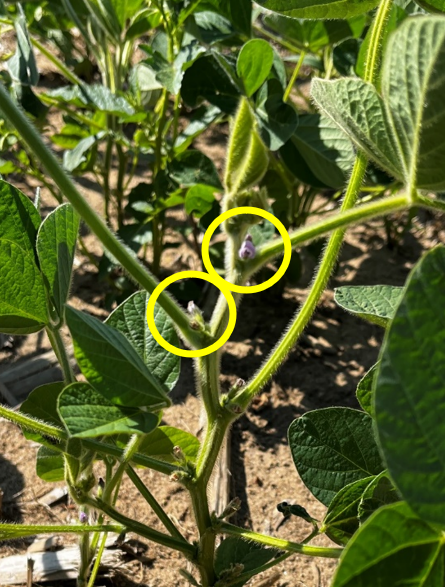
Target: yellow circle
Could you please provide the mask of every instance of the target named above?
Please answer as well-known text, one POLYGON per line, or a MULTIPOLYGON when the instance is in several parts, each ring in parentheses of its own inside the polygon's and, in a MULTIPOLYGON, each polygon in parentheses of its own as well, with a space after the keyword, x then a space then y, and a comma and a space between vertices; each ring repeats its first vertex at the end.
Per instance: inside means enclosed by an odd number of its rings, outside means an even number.
POLYGON ((225 287, 234 292, 241 293, 257 293, 267 289, 279 281, 287 269, 290 263, 292 251, 291 241, 288 233, 283 224, 274 216, 270 213, 259 208, 253 207, 239 207, 224 212, 213 221, 205 233, 202 244, 202 257, 204 265, 208 272, 213 278, 213 283, 221 289, 225 287), (261 284, 253 286, 243 286, 229 283, 220 276, 213 267, 210 260, 209 253, 210 240, 214 232, 221 222, 239 214, 252 214, 260 216, 265 219, 270 221, 278 230, 283 240, 284 246, 284 256, 282 264, 274 276, 261 284))
POLYGON ((174 354, 179 356, 193 358, 206 356, 219 349, 229 338, 233 331, 235 326, 237 313, 235 301, 230 291, 224 281, 224 279, 222 285, 217 285, 209 274, 198 271, 185 271, 174 274, 162 281, 155 289, 150 296, 147 306, 147 314, 146 314, 148 326, 155 340, 165 349, 174 354), (211 345, 203 349, 191 350, 185 350, 177 348, 169 343, 159 334, 154 321, 154 308, 157 300, 162 291, 172 283, 183 278, 196 278, 203 279, 215 285, 221 290, 227 302, 229 311, 229 319, 227 328, 221 337, 211 345))

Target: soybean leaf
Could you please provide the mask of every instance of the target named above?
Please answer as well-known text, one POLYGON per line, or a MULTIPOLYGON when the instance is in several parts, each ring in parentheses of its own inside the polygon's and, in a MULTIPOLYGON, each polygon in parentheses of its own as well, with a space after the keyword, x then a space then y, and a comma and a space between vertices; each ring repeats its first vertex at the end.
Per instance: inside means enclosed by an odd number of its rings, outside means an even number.
POLYGON ((376 0, 259 0, 259 4, 267 9, 293 18, 314 19, 346 19, 366 12, 376 7, 380 1, 376 0))
POLYGON ((325 46, 336 44, 343 40, 358 37, 362 32, 366 22, 366 17, 359 16, 349 20, 344 20, 332 21, 300 20, 276 14, 267 14, 264 18, 265 25, 281 35, 281 37, 290 41, 299 48, 315 53, 325 46))
POLYGON ((382 285, 374 286, 345 286, 336 289, 334 298, 337 304, 349 312, 385 328, 394 315, 403 293, 403 288, 399 287, 382 285))
POLYGON ((251 36, 252 6, 252 2, 249 0, 210 0, 210 4, 214 5, 216 10, 226 16, 233 26, 241 33, 249 37, 251 36))
POLYGON ((415 516, 405 502, 383 508, 370 517, 360 530, 350 541, 344 552, 333 581, 333 587, 373 587, 384 584, 417 587, 440 587, 443 583, 443 545, 441 531, 432 528, 424 521, 415 516))
MULTIPOLYGON (((45 384, 34 389, 20 407, 20 412, 54 426, 61 427, 61 421, 57 409, 57 401, 59 396, 65 385, 63 382, 54 382, 56 383, 45 384)), ((38 433, 23 430, 24 436, 28 439, 48 446, 48 441, 38 433)))
MULTIPOLYGON (((280 552, 276 550, 268 548, 256 543, 247 541, 237 537, 229 537, 222 541, 216 552, 215 559, 215 571, 217 575, 221 580, 231 577, 231 573, 235 565, 242 565, 242 573, 252 572, 252 576, 256 575, 255 570, 273 559, 280 552)), ((234 583, 234 587, 242 587, 248 580, 234 583)))
POLYGON ((195 461, 200 447, 200 444, 197 438, 188 432, 169 426, 160 426, 144 439, 143 439, 138 451, 142 454, 155 457, 161 460, 173 463, 177 461, 173 453, 174 446, 179 446, 186 458, 193 462, 195 461))
POLYGON ((355 481, 378 474, 384 469, 372 429, 372 419, 368 414, 348 408, 328 408, 309 412, 293 422, 288 431, 289 442, 294 463, 301 478, 310 491, 324 504, 329 506, 336 493, 345 486, 355 481))
POLYGON ((38 212, 29 199, 24 194, 7 182, 0 180, 0 238, 8 240, 13 242, 20 246, 24 251, 33 255, 37 233, 40 223, 40 217, 38 212))
POLYGON ((181 95, 185 103, 194 109, 206 100, 224 112, 231 114, 236 110, 240 94, 239 88, 233 79, 235 72, 231 75, 222 67, 213 54, 207 54, 197 59, 189 69, 185 72, 181 87, 181 95))
POLYGON ((437 74, 445 67, 445 17, 429 16, 421 18, 406 19, 389 39, 382 70, 382 97, 374 87, 358 79, 343 79, 332 82, 317 80, 313 83, 312 94, 319 107, 377 164, 394 177, 403 180, 410 190, 425 189, 439 191, 445 189, 445 169, 443 162, 445 155, 445 112, 442 106, 442 98, 445 91, 445 76, 437 74), (410 71, 410 80, 405 79, 405 71, 410 71))
POLYGON ((445 325, 443 308, 445 303, 445 248, 439 246, 423 257, 410 274, 402 300, 387 332, 381 353, 381 363, 375 386, 375 415, 379 440, 392 479, 403 497, 422 518, 445 525, 445 437, 444 433, 445 411, 444 393, 445 371, 444 351, 445 345, 445 325))
POLYGON ((283 91, 280 82, 276 79, 270 79, 261 89, 258 95, 257 100, 256 115, 260 130, 262 140, 270 150, 275 151, 282 147, 294 133, 298 124, 298 116, 296 110, 290 105, 283 101, 283 91))
POLYGON ((267 150, 256 130, 256 123, 248 101, 243 98, 240 103, 239 109, 233 121, 231 131, 228 147, 228 151, 224 182, 227 191, 234 194, 248 189, 256 185, 262 178, 267 170, 268 164, 268 155, 267 150))
POLYGON ((349 136, 352 141, 383 169, 391 175, 399 179, 403 177, 403 170, 395 139, 390 129, 390 122, 383 99, 379 95, 373 86, 359 79, 345 78, 329 82, 316 79, 312 82, 311 95, 322 112, 333 120, 336 125, 349 136))
POLYGON ((408 186, 436 190, 445 189, 445 169, 443 163, 445 156, 445 112, 443 106, 443 96, 445 92, 445 77, 443 73, 445 66, 445 18, 432 16, 416 19, 407 19, 390 38, 385 56, 382 77, 382 91, 387 101, 387 107, 391 113, 392 123, 397 136, 408 186), (406 71, 410 72, 409 83, 404 75, 406 71))
MULTIPOLYGON (((280 149, 279 152, 280 156, 289 172, 300 181, 314 187, 321 188, 327 188, 329 187, 320 180, 312 171, 301 154, 295 143, 293 135, 280 149)), ((288 203, 284 201, 286 214, 288 209, 288 203)))
POLYGON ((372 479, 363 494, 358 507, 358 516, 361 525, 375 511, 383 506, 400 501, 400 499, 397 492, 388 476, 387 470, 372 479))
POLYGON ((41 270, 56 309, 59 316, 63 317, 64 306, 68 298, 71 283, 72 269, 80 220, 79 216, 69 204, 63 204, 46 217, 40 228, 37 238, 37 251, 41 270))
POLYGON ((272 48, 267 41, 260 39, 252 39, 243 46, 239 54, 237 62, 237 71, 238 75, 243 81, 245 92, 248 97, 252 96, 260 87, 265 82, 271 71, 274 60, 274 53, 272 48))
POLYGON ((332 540, 338 544, 345 545, 359 528, 358 510, 364 492, 374 478, 372 477, 366 477, 350 484, 344 487, 338 492, 330 503, 329 508, 323 521, 322 531, 332 540))
POLYGON ((147 434, 154 430, 158 423, 158 416, 135 408, 123 408, 112 404, 88 384, 80 382, 71 384, 63 390, 58 399, 58 412, 64 424, 70 435, 80 438, 88 438, 121 434, 147 434))
POLYGON ((211 210, 215 201, 215 190, 213 187, 206 185, 198 184, 189 188, 184 202, 186 213, 190 215, 192 214, 196 218, 200 218, 205 214, 211 210))
POLYGON ((62 453, 46 446, 40 446, 37 452, 36 469, 37 476, 48 482, 56 482, 63 481, 65 477, 65 465, 62 453))
POLYGON ((355 157, 351 142, 345 135, 328 117, 314 114, 300 116, 298 127, 293 135, 292 140, 312 172, 322 183, 335 189, 343 187, 352 167, 355 157))
POLYGON ((199 183, 212 186, 219 189, 222 187, 217 171, 214 164, 211 159, 198 150, 189 150, 178 154, 169 166, 169 170, 171 178, 183 187, 188 187, 199 183))
POLYGON ((445 4, 444 0, 416 0, 417 4, 419 4, 424 9, 434 13, 434 12, 439 13, 444 13, 445 11, 445 4))
POLYGON ((195 14, 194 19, 196 27, 193 27, 193 34, 202 43, 210 46, 214 44, 228 39, 236 34, 236 32, 229 20, 222 15, 212 11, 203 11, 195 14))
POLYGON ((165 387, 147 367, 135 349, 121 332, 93 317, 66 306, 66 319, 73 339, 75 356, 81 370, 88 381, 106 398, 118 405, 137 407, 146 406, 153 410, 168 406, 170 402, 165 392, 165 387))
POLYGON ((194 111, 190 119, 190 123, 178 136, 175 143, 175 152, 181 152, 188 148, 195 138, 201 134, 212 123, 221 115, 221 110, 214 106, 203 106, 194 111))
POLYGON ((374 380, 376 376, 377 370, 379 365, 378 363, 369 370, 359 382, 357 388, 356 393, 357 399, 364 411, 366 411, 369 415, 373 416, 373 390, 374 380))
MULTIPOLYGON (((180 371, 180 357, 171 353, 159 345, 152 335, 147 323, 146 312, 149 296, 148 292, 137 292, 128 298, 107 317, 106 324, 116 329, 126 337, 143 361, 151 373, 170 390, 174 387, 178 379, 180 371)), ((173 324, 159 304, 155 304, 154 317, 155 324, 162 337, 173 346, 179 346, 178 337, 173 324)))
POLYGON ((64 152, 63 161, 63 165, 66 170, 71 172, 78 168, 83 163, 87 161, 86 153, 92 148, 103 135, 103 133, 99 133, 96 135, 92 135, 80 140, 74 148, 64 152))
POLYGON ((65 86, 48 92, 48 95, 52 98, 63 103, 71 104, 78 107, 83 107, 108 113, 122 116, 135 114, 135 110, 124 97, 114 94, 111 90, 104 86, 99 84, 90 84, 92 85, 72 86, 65 86))
POLYGON ((32 257, 16 244, 8 240, 0 239, 0 332, 8 334, 27 334, 41 330, 48 321, 45 291, 42 277, 32 257))

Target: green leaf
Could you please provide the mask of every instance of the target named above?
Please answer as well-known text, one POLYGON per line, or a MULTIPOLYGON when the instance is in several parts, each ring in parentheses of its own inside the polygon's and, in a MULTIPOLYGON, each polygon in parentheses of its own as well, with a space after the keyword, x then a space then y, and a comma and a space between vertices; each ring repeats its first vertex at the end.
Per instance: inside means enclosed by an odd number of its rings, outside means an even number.
POLYGON ((375 477, 366 477, 350 484, 342 488, 335 496, 330 504, 326 515, 323 521, 322 531, 332 540, 338 544, 342 545, 346 545, 350 539, 359 528, 358 510, 364 492, 374 478, 375 477))
POLYGON ((382 74, 382 91, 387 101, 402 157, 406 180, 409 186, 435 190, 445 189, 445 168, 443 164, 445 157, 445 110, 443 106, 443 98, 445 91, 445 77, 442 73, 445 68, 445 17, 430 17, 407 19, 389 39, 382 74), (409 82, 404 75, 409 70, 409 82))
POLYGON ((378 363, 369 370, 359 382, 357 388, 356 393, 357 399, 364 411, 366 411, 369 415, 373 416, 373 390, 374 382, 379 364, 378 363))
POLYGON ((445 1, 443 0, 416 0, 417 4, 426 10, 430 12, 437 13, 444 13, 445 11, 445 1))
POLYGON ((63 161, 63 165, 66 170, 71 172, 78 168, 81 164, 87 161, 86 153, 94 146, 95 146, 99 138, 103 137, 103 133, 99 133, 98 135, 89 136, 79 141, 76 146, 72 150, 64 151, 63 161))
POLYGON ((105 398, 118 405, 137 407, 146 406, 154 411, 170 404, 163 385, 148 369, 139 355, 124 335, 117 330, 93 317, 66 306, 66 318, 73 340, 76 360, 84 376, 105 398))
POLYGON ((445 17, 429 17, 406 19, 389 40, 382 69, 382 97, 373 86, 357 79, 346 78, 332 82, 319 80, 313 82, 312 95, 319 107, 378 165, 396 178, 404 181, 409 190, 424 189, 439 191, 445 189, 445 169, 443 162, 445 155, 445 111, 442 107, 442 100, 445 90, 445 76, 437 74, 445 68, 445 17), (406 71, 410 72, 409 81, 405 75, 406 71))
POLYGON ((182 153, 179 153, 169 165, 169 170, 171 178, 183 187, 189 187, 199 183, 212 186, 218 189, 223 188, 215 166, 211 159, 198 150, 188 150, 182 153))
POLYGON ((266 148, 256 131, 256 123, 248 101, 242 97, 238 111, 233 121, 229 140, 227 160, 224 182, 227 192, 235 194, 248 189, 256 185, 262 178, 267 170, 268 164, 268 153, 266 148))
POLYGON ((147 434, 153 431, 158 423, 158 416, 151 413, 132 408, 122 408, 114 405, 107 400, 99 393, 92 388, 88 383, 72 383, 62 391, 58 400, 58 411, 65 426, 70 435, 80 438, 88 438, 121 434, 147 434))
POLYGON ((272 48, 267 41, 260 39, 252 39, 243 46, 238 56, 237 65, 237 71, 238 75, 243 81, 246 94, 249 97, 253 95, 267 79, 271 71, 274 60, 274 53, 272 48))
POLYGON ((373 9, 379 4, 379 0, 259 0, 259 4, 267 9, 293 18, 314 19, 346 19, 366 12, 373 9))
POLYGON ((400 499, 388 475, 387 471, 384 471, 373 479, 364 492, 360 501, 358 511, 358 515, 361 525, 369 518, 372 513, 383 506, 398 502, 400 499))
POLYGON ((231 24, 241 33, 249 37, 251 36, 252 6, 251 0, 208 0, 214 6, 215 10, 227 17, 231 24))
POLYGON ((198 439, 188 432, 169 426, 160 426, 145 438, 144 438, 138 450, 142 454, 154 457, 161 460, 173 463, 178 462, 173 453, 174 446, 179 447, 188 460, 195 463, 200 446, 198 439))
POLYGON ((345 135, 328 117, 314 114, 300 116, 298 127, 293 136, 292 140, 312 172, 322 183, 335 189, 343 187, 354 163, 355 156, 351 141, 345 135))
POLYGON ((97 84, 87 85, 83 84, 82 86, 67 86, 55 89, 46 94, 52 98, 66 104, 71 104, 78 107, 84 107, 120 116, 131 115, 135 113, 134 109, 125 98, 119 96, 103 85, 97 84))
POLYGON ((198 184, 189 188, 184 202, 186 213, 199 219, 204 215, 211 210, 215 201, 215 190, 213 187, 206 185, 198 184))
POLYGON ((228 71, 222 67, 213 54, 208 54, 197 59, 189 69, 185 72, 182 82, 181 89, 181 95, 185 103, 192 108, 196 108, 205 100, 228 114, 233 114, 236 109, 240 95, 240 89, 234 81, 235 70, 231 76, 228 71))
MULTIPOLYGON (((175 386, 179 376, 181 363, 180 357, 171 353, 159 345, 152 335, 147 323, 146 312, 149 296, 148 292, 137 292, 128 298, 110 314, 105 323, 122 333, 131 344, 152 374, 170 390, 175 386)), ((159 332, 164 339, 175 347, 179 346, 179 340, 173 324, 159 304, 155 304, 154 317, 155 324, 159 332)))
POLYGON ((0 332, 8 334, 27 334, 41 330, 48 321, 45 290, 42 277, 32 257, 16 244, 8 240, 0 239, 0 332))
POLYGON ((37 233, 40 223, 40 217, 38 212, 30 200, 20 191, 7 182, 0 180, 0 238, 8 240, 13 242, 20 246, 23 250, 33 255, 37 233))
POLYGON ((375 415, 379 440, 392 479, 403 497, 422 518, 440 524, 445 524, 445 385, 445 322, 443 309, 445 305, 445 248, 439 247, 429 252, 416 266, 410 274, 403 297, 386 335, 381 354, 381 363, 375 386, 375 415))
POLYGON ((334 298, 337 304, 344 309, 364 319, 383 327, 386 327, 394 315, 403 293, 403 288, 399 287, 382 285, 374 286, 346 286, 335 289, 335 294, 334 298))
POLYGON ((276 32, 283 38, 290 41, 297 47, 309 52, 316 53, 325 46, 336 44, 346 39, 355 38, 359 36, 362 32, 367 19, 363 16, 359 16, 349 20, 337 21, 333 21, 299 20, 295 18, 291 18, 277 14, 267 14, 263 20, 266 26, 276 32))
POLYGON ((275 151, 279 149, 286 143, 296 130, 298 123, 298 116, 296 110, 290 105, 283 101, 283 90, 280 82, 276 79, 271 79, 262 87, 257 97, 256 117, 259 125, 261 137, 264 143, 271 151, 275 151))
MULTIPOLYGON (((65 385, 63 382, 57 382, 53 383, 47 384, 38 387, 32 391, 24 402, 20 405, 20 412, 24 414, 47 423, 61 428, 61 421, 57 409, 57 401, 59 396, 65 385)), ((38 433, 23 430, 24 435, 28 440, 32 440, 48 446, 48 441, 38 433)))
POLYGON ((52 449, 46 446, 42 446, 38 448, 36 464, 36 472, 38 476, 45 481, 50 482, 56 482, 63 481, 65 477, 65 465, 63 455, 58 451, 52 449))
POLYGON ((338 491, 350 483, 378 474, 384 469, 372 429, 372 418, 363 412, 347 408, 328 408, 309 412, 293 422, 288 431, 289 442, 294 463, 302 480, 315 497, 328 506, 338 491))
MULTIPOLYGON (((220 580, 236 577, 235 566, 240 566, 238 570, 244 573, 251 572, 253 577, 255 570, 271 561, 280 552, 274 549, 267 548, 260 544, 247 541, 237 537, 229 537, 222 541, 216 552, 215 559, 215 572, 220 580)), ((232 584, 236 587, 240 587, 248 581, 243 581, 232 584)))
POLYGON ((70 289, 73 263, 80 219, 70 204, 63 204, 46 217, 40 228, 37 239, 37 251, 41 270, 58 314, 63 317, 64 306, 68 298, 70 289))
POLYGON ((390 123, 383 99, 379 95, 373 86, 359 79, 345 78, 333 81, 325 81, 318 79, 312 80, 311 95, 321 111, 327 116, 361 149, 384 170, 394 177, 401 179, 403 175, 403 170, 394 136, 390 129, 390 123))
POLYGON ((386 507, 376 512, 350 541, 343 554, 331 587, 375 587, 379 585, 396 585, 402 587, 441 587, 443 583, 444 566, 443 561, 443 540, 441 532, 430 527, 422 520, 416 517, 405 503, 401 503, 386 507))

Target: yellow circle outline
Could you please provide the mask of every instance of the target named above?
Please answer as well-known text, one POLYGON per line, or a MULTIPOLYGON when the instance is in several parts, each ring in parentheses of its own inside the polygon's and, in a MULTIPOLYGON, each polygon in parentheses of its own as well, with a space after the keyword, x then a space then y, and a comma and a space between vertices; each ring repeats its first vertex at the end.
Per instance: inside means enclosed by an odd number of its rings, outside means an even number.
POLYGON ((231 292, 223 280, 223 285, 217 285, 209 274, 204 272, 190 270, 177 273, 163 280, 155 289, 150 296, 148 301, 146 315, 148 326, 155 340, 165 349, 174 354, 182 357, 193 358, 206 356, 219 349, 229 338, 234 330, 237 314, 236 305, 231 292), (154 320, 154 308, 157 300, 162 291, 172 283, 183 278, 196 278, 203 279, 215 285, 221 290, 227 302, 229 311, 229 319, 227 328, 221 337, 211 345, 203 349, 191 350, 180 349, 172 345, 162 337, 156 327, 154 320))
POLYGON ((210 225, 205 234, 203 239, 201 252, 204 265, 208 273, 213 279, 212 283, 221 289, 225 287, 233 292, 242 293, 257 293, 267 289, 279 281, 287 269, 290 263, 292 251, 292 247, 290 237, 284 226, 277 218, 267 211, 254 207, 239 207, 227 211, 218 216, 210 225), (278 230, 283 240, 284 246, 284 256, 282 264, 274 276, 261 284, 253 286, 243 286, 230 283, 222 278, 213 267, 210 260, 209 253, 210 240, 217 227, 225 220, 240 214, 252 214, 260 216, 265 219, 270 221, 278 230))

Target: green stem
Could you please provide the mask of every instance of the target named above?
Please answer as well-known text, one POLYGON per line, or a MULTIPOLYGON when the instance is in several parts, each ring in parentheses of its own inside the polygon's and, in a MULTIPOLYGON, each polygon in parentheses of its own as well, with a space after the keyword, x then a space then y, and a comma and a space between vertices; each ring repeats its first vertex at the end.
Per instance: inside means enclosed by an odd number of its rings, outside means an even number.
MULTIPOLYGON (((309 226, 306 226, 289 233, 292 246, 294 248, 320 237, 324 236, 335 229, 349 227, 377 217, 393 213, 408 208, 410 204, 409 198, 405 195, 397 195, 374 201, 340 213, 329 218, 324 219, 309 226)), ((275 257, 283 253, 283 244, 281 240, 277 239, 257 249, 257 253, 255 259, 246 264, 246 269, 243 281, 248 279, 250 276, 275 257)), ((427 207, 430 207, 433 200, 428 199, 427 207)), ((418 205, 423 205, 420 201, 418 205)), ((445 202, 443 208, 445 211, 445 202)))
POLYGON ((218 353, 212 353, 206 357, 198 358, 195 363, 196 375, 199 381, 201 397, 207 414, 207 418, 209 422, 213 422, 216 419, 219 408, 219 358, 218 353))
POLYGON ((243 538, 247 540, 251 540, 277 549, 292 553, 298 553, 314 557, 333 558, 338 559, 344 550, 340 548, 330 548, 305 545, 269 536, 243 529, 226 522, 219 522, 216 529, 222 533, 243 538))
POLYGON ((66 385, 68 385, 76 381, 76 378, 73 372, 66 349, 59 331, 58 329, 52 329, 47 326, 46 331, 52 347, 61 366, 64 376, 64 381, 66 385))
POLYGON ((141 523, 131 519, 123 515, 110 505, 97 498, 87 498, 86 503, 90 506, 102 512, 126 528, 127 531, 135 533, 154 542, 175 550, 180 551, 188 557, 194 557, 196 550, 194 546, 189 543, 153 529, 141 523))
POLYGON ((279 556, 274 559, 268 563, 256 568, 252 571, 245 572, 224 583, 224 587, 230 587, 234 585, 238 585, 243 584, 251 578, 272 568, 294 555, 294 552, 287 552, 279 556))
POLYGON ((289 98, 294 85, 297 79, 306 56, 306 51, 302 51, 300 55, 299 59, 295 67, 283 97, 283 102, 287 102, 289 98))
MULTIPOLYGON (((61 429, 30 417, 6 407, 0 405, 0 416, 8 420, 17 424, 27 430, 64 442, 68 441, 68 436, 66 432, 61 429)), ((166 462, 160 461, 159 460, 137 453, 132 456, 131 463, 154 470, 164 474, 169 475, 178 471, 178 467, 166 462)), ((82 439, 82 444, 85 448, 95 452, 115 457, 121 460, 125 451, 113 445, 104 443, 93 439, 86 439, 82 439)), ((63 449, 58 445, 54 445, 53 448, 63 453, 63 449)))
POLYGON ((200 538, 196 561, 201 577, 201 587, 212 587, 216 579, 214 567, 214 554, 215 550, 216 534, 213 530, 207 495, 207 481, 198 479, 190 489, 190 493, 194 515, 198 529, 200 538))
POLYGON ((127 469, 127 473, 129 477, 144 499, 145 499, 164 526, 171 535, 181 540, 186 540, 167 514, 146 486, 133 468, 130 465, 127 469))
POLYGON ((366 60, 364 76, 364 81, 375 84, 378 76, 382 53, 382 40, 386 24, 389 17, 392 6, 394 0, 382 0, 378 8, 376 16, 373 23, 371 33, 366 60))
POLYGON ((125 528, 124 526, 112 524, 100 525, 73 525, 69 524, 65 525, 33 525, 11 524, 6 524, 0 523, 0 540, 8 540, 42 534, 57 534, 61 533, 74 534, 83 534, 91 532, 110 532, 120 534, 125 528))
MULTIPOLYGON (((17 106, 11 99, 3 84, 0 84, 0 108, 8 119, 41 162, 48 174, 68 200, 108 251, 113 255, 128 273, 148 292, 152 293, 158 284, 156 280, 139 262, 136 256, 124 245, 119 241, 79 192, 54 155, 47 147, 37 132, 17 106)), ((191 329, 188 316, 168 294, 162 292, 158 299, 160 305, 174 322, 180 330, 185 339, 196 348, 201 348, 205 343, 200 333, 191 329)))
POLYGON ((74 85, 80 86, 84 85, 81 79, 79 78, 65 66, 65 64, 57 58, 53 51, 50 50, 41 43, 34 37, 31 37, 30 40, 33 45, 48 59, 53 63, 62 75, 69 81, 74 85))
MULTIPOLYGON (((234 399, 233 402, 245 411, 253 398, 264 386, 278 369, 292 348, 307 325, 327 285, 338 258, 346 229, 337 229, 330 238, 315 278, 307 298, 288 329, 284 334, 266 362, 234 399)), ((367 160, 364 154, 360 152, 357 157, 342 207, 342 211, 347 210, 353 206, 365 174, 367 164, 367 160)))
POLYGON ((108 535, 104 534, 98 551, 97 553, 95 562, 89 579, 87 587, 93 587, 100 567, 102 557, 105 547, 108 535))

